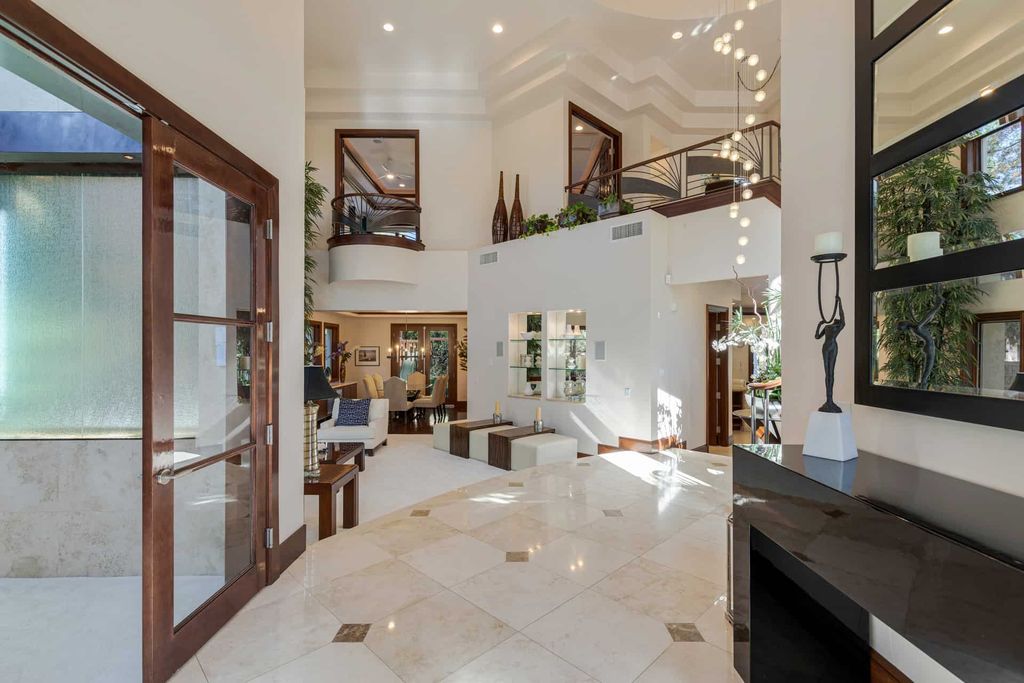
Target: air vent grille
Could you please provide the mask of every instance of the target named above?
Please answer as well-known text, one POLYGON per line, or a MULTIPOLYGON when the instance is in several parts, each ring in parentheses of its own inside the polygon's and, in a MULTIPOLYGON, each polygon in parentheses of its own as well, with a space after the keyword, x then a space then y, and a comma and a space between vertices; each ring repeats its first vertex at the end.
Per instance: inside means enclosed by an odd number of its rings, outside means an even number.
POLYGON ((481 254, 479 258, 479 265, 486 265, 496 263, 498 262, 498 252, 494 251, 481 254))
POLYGON ((643 236, 643 222, 636 222, 631 223, 618 225, 611 227, 611 240, 613 241, 643 236))

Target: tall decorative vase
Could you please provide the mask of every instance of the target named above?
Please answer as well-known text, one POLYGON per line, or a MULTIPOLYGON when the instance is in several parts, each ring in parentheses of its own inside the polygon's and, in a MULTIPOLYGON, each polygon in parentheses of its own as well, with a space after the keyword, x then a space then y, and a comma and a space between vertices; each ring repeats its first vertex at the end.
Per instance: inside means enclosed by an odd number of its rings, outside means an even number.
POLYGON ((319 477, 320 467, 317 451, 317 417, 318 407, 317 403, 311 401, 304 404, 304 479, 315 479, 319 477))
POLYGON ((500 172, 499 179, 499 190, 498 197, 492 221, 492 242, 496 244, 505 241, 508 237, 508 214, 504 200, 503 185, 503 172, 500 172))
POLYGON ((519 174, 516 174, 515 181, 514 199, 512 205, 509 218, 508 229, 508 240, 517 239, 522 236, 524 219, 522 206, 520 200, 520 191, 519 174))

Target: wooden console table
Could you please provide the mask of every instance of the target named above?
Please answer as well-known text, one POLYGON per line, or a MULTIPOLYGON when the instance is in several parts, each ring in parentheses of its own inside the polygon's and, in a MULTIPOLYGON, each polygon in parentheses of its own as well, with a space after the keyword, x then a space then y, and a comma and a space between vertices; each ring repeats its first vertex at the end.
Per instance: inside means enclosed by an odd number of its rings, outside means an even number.
POLYGON ((358 525, 358 467, 354 464, 341 464, 321 463, 319 479, 304 480, 304 495, 316 495, 319 500, 319 539, 322 540, 335 534, 337 523, 337 493, 343 486, 343 528, 348 529, 358 525))
POLYGON ((478 420, 480 421, 465 422, 457 424, 451 424, 449 428, 449 452, 454 455, 464 458, 469 458, 469 432, 490 427, 505 425, 510 426, 514 425, 511 421, 506 420, 496 423, 492 420, 478 420))
POLYGON ((360 472, 365 471, 365 452, 364 445, 359 442, 329 442, 328 447, 327 456, 320 462, 334 464, 343 464, 353 459, 357 465, 360 472))
POLYGON ((532 425, 522 427, 492 432, 488 435, 488 464, 492 466, 511 471, 511 448, 513 440, 539 434, 554 433, 556 429, 548 427, 537 432, 532 425))

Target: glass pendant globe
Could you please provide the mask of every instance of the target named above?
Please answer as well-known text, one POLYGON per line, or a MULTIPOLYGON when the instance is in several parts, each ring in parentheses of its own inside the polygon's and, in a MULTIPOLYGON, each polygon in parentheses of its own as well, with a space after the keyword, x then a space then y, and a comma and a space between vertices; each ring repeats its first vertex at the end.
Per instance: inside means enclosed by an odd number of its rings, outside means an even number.
POLYGON ((742 199, 747 200, 751 199, 753 197, 753 193, 751 189, 747 188, 742 191, 741 195, 742 199))
POLYGON ((749 181, 754 184, 758 183, 761 179, 761 177, 759 173, 754 172, 749 175, 749 181))
POLYGON ((732 148, 732 144, 730 140, 724 140, 721 146, 723 151, 728 151, 732 148))
POLYGON ((766 92, 763 90, 759 90, 755 93, 754 98, 756 102, 763 102, 766 98, 766 92))
POLYGON ((749 160, 745 160, 747 161, 744 161, 743 166, 744 171, 750 171, 753 169, 754 165, 753 161, 749 160))
POLYGON ((724 43, 721 38, 715 38, 713 45, 713 49, 717 52, 721 52, 724 43))
POLYGON ((756 72, 755 77, 758 82, 762 82, 766 80, 768 76, 766 69, 761 69, 756 72))
POLYGON ((759 55, 755 54, 750 54, 747 60, 747 64, 752 67, 757 65, 759 62, 759 55))
POLYGON ((748 217, 744 217, 740 219, 739 223, 742 228, 746 228, 750 226, 751 222, 750 218, 748 217))
POLYGON ((736 264, 741 265, 745 264, 746 260, 745 256, 742 254, 740 254, 736 256, 736 264))
POLYGON ((740 31, 744 28, 745 22, 741 19, 737 19, 734 23, 734 30, 736 31, 740 31))
POLYGON ((754 124, 756 120, 756 116, 752 113, 746 116, 744 120, 747 125, 752 125, 754 124))
POLYGON ((721 38, 724 44, 727 44, 731 42, 732 38, 733 37, 731 33, 727 32, 723 34, 721 38))
POLYGON ((735 59, 738 61, 742 61, 746 56, 746 52, 744 48, 737 48, 735 52, 735 59))
POLYGON ((742 133, 739 131, 734 131, 731 135, 731 139, 736 142, 740 141, 742 138, 742 133))
POLYGON ((724 44, 721 50, 722 54, 728 55, 732 50, 732 46, 729 44, 724 44))
POLYGON ((756 9, 758 5, 757 0, 748 0, 747 6, 748 10, 752 10, 756 9))
POLYGON ((740 236, 738 239, 738 245, 742 247, 745 246, 749 245, 749 238, 746 236, 740 236))
POLYGON ((734 162, 738 161, 739 157, 739 155, 738 151, 734 150, 729 154, 729 159, 734 162))

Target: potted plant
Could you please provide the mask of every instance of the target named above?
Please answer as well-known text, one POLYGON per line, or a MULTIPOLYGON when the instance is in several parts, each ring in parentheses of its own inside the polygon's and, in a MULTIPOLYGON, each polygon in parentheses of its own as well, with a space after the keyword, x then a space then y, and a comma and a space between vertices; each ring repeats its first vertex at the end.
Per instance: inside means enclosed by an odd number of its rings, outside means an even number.
MULTIPOLYGON (((343 384, 346 380, 346 364, 351 358, 353 354, 347 350, 348 340, 338 344, 335 350, 330 353, 330 360, 336 360, 340 363, 339 368, 339 379, 343 384)), ((327 370, 325 363, 325 373, 327 370)))
POLYGON ((634 209, 632 202, 620 197, 617 194, 613 193, 604 198, 599 205, 598 210, 598 216, 602 218, 632 213, 634 209))
MULTIPOLYGON (((751 383, 766 383, 780 378, 782 373, 781 360, 782 319, 781 315, 782 293, 780 288, 770 286, 763 294, 763 306, 759 308, 757 300, 747 288, 753 304, 755 320, 750 322, 745 321, 742 309, 736 307, 726 335, 712 342, 712 348, 719 353, 729 347, 748 346, 754 357, 754 365, 751 376, 751 383)), ((781 387, 769 392, 769 411, 773 414, 781 411, 781 387)), ((749 391, 745 397, 748 404, 753 402, 749 391)))
POLYGON ((576 202, 566 207, 559 211, 556 217, 557 226, 560 228, 567 228, 571 229, 598 220, 598 212, 581 202, 576 202))
POLYGON ((542 214, 533 214, 524 221, 522 239, 530 236, 548 233, 558 229, 557 225, 547 213, 542 214))

